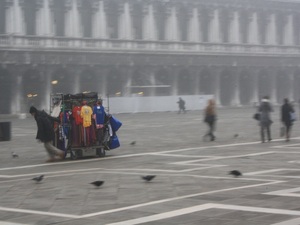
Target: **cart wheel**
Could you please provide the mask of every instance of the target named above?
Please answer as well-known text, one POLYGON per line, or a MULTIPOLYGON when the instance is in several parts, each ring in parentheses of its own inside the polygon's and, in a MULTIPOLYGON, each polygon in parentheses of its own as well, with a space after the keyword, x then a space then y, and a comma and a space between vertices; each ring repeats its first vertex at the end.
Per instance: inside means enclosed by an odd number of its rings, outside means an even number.
POLYGON ((100 157, 105 157, 106 153, 104 148, 103 147, 101 148, 97 148, 97 155, 100 157))
POLYGON ((78 154, 76 150, 70 150, 70 155, 72 160, 74 160, 78 159, 78 154))

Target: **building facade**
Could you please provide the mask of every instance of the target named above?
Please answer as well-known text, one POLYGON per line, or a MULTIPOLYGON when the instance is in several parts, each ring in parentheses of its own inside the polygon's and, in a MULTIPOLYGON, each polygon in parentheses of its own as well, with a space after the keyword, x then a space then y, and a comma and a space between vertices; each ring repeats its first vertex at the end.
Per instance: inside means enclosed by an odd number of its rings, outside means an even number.
POLYGON ((0 102, 1 106, 0 113, 14 113, 27 112, 30 104, 48 110, 51 93, 75 93, 87 91, 96 91, 102 96, 156 96, 213 94, 219 105, 248 105, 259 101, 260 96, 269 95, 273 103, 281 103, 283 98, 287 97, 292 100, 298 100, 300 96, 300 4, 266 0, 91 0, 1 0, 0 5, 0 102))

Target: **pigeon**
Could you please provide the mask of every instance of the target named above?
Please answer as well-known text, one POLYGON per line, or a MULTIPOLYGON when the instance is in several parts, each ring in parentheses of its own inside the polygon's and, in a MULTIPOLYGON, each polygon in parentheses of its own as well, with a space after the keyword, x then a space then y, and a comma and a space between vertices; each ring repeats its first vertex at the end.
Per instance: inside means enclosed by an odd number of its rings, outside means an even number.
POLYGON ((242 173, 240 171, 236 170, 233 170, 229 172, 229 174, 234 176, 237 177, 242 176, 242 173))
POLYGON ((19 157, 18 154, 17 154, 14 152, 12 152, 12 157, 14 158, 18 158, 19 157))
POLYGON ((149 182, 157 176, 153 175, 148 175, 146 176, 142 176, 142 179, 148 182, 149 182))
POLYGON ((129 144, 131 145, 135 145, 136 143, 136 141, 133 141, 129 144))
POLYGON ((104 184, 104 181, 95 181, 89 184, 92 184, 97 187, 99 187, 104 184))
POLYGON ((31 180, 34 180, 38 183, 43 180, 44 176, 45 175, 39 175, 41 176, 35 177, 31 180))

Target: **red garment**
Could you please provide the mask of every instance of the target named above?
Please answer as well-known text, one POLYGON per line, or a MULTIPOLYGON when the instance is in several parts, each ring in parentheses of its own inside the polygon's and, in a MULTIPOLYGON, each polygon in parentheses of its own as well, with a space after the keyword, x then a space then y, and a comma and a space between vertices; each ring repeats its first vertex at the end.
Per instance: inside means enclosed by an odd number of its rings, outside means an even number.
POLYGON ((96 140, 95 131, 94 126, 91 126, 87 127, 82 127, 81 133, 83 140, 83 146, 90 146, 95 144, 96 140))
POLYGON ((76 125, 79 125, 83 123, 83 120, 80 115, 81 111, 81 106, 75 106, 72 111, 73 117, 75 120, 76 125))

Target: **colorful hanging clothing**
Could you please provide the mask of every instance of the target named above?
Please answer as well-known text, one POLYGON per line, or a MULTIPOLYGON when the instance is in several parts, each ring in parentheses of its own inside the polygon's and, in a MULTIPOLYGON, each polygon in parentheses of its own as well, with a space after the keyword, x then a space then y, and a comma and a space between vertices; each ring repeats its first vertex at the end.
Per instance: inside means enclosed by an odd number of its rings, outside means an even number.
POLYGON ((105 120, 105 110, 103 106, 102 105, 98 105, 93 107, 93 113, 96 124, 97 129, 99 125, 103 125, 99 128, 102 128, 105 120))
POLYGON ((83 127, 87 127, 91 126, 91 121, 93 112, 91 107, 86 105, 85 105, 83 106, 82 106, 81 110, 81 114, 80 114, 83 120, 83 127))
POLYGON ((82 124, 83 122, 83 120, 81 116, 81 108, 83 107, 79 106, 75 106, 74 108, 73 106, 72 113, 74 120, 75 118, 76 125, 82 124))

